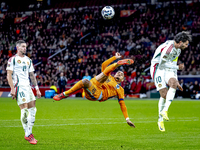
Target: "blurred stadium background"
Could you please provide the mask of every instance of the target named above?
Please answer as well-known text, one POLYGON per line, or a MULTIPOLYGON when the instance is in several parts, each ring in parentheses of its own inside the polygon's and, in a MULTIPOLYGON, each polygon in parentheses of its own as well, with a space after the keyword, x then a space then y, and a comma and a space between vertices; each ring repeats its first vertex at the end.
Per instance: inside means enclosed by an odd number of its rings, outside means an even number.
MULTIPOLYGON (((135 60, 135 64, 130 67, 124 67, 118 68, 124 71, 126 79, 122 84, 128 97, 141 98, 143 97, 154 98, 159 96, 151 79, 149 71, 150 62, 156 47, 167 40, 172 39, 175 34, 184 30, 190 31, 193 37, 193 41, 190 45, 188 49, 181 53, 178 63, 185 63, 185 69, 178 72, 180 83, 184 88, 184 92, 177 91, 176 97, 183 98, 199 98, 200 84, 200 43, 199 39, 200 35, 200 23, 199 0, 186 1, 138 0, 118 0, 114 1, 110 0, 89 0, 85 1, 75 0, 23 0, 15 1, 7 0, 1 2, 0 17, 0 89, 2 97, 8 95, 9 89, 8 83, 6 77, 6 66, 8 58, 16 54, 15 41, 23 38, 27 43, 27 54, 33 61, 38 82, 43 96, 45 96, 45 91, 49 90, 50 86, 55 85, 58 89, 58 81, 61 71, 67 79, 66 89, 70 88, 76 81, 82 79, 86 72, 92 77, 100 73, 101 63, 118 52, 122 54, 124 58, 131 58, 135 60), (116 14, 114 18, 110 20, 103 20, 100 12, 104 5, 111 5, 115 10, 116 14)), ((81 96, 80 91, 74 96, 81 96)))
MULTIPOLYGON (((0 0, 0 7, 0 115, 0 149, 104 149, 179 149, 199 149, 200 145, 199 101, 189 99, 199 99, 200 84, 200 65, 199 61, 200 57, 200 0, 187 0, 183 1, 179 0, 170 1, 158 0, 88 0, 84 1, 78 0, 0 0), (57 89, 58 94, 59 90, 58 82, 61 71, 67 79, 66 89, 68 89, 81 79, 88 73, 91 78, 101 72, 101 63, 115 54, 115 52, 120 52, 124 58, 131 58, 135 60, 135 64, 129 67, 123 66, 119 69, 124 71, 125 75, 125 80, 122 84, 127 97, 125 101, 127 106, 129 115, 136 126, 135 130, 131 128, 124 121, 124 119, 116 99, 101 103, 88 101, 82 98, 71 98, 58 102, 54 102, 47 93, 54 85, 57 89), (178 63, 184 62, 186 68, 178 73, 179 80, 184 89, 184 93, 177 90, 176 98, 180 99, 174 101, 170 109, 170 121, 165 124, 166 131, 163 135, 157 128, 157 102, 159 95, 155 88, 149 72, 150 62, 157 46, 169 39, 173 39, 174 35, 181 31, 190 31, 194 40, 190 43, 189 48, 182 52, 179 58, 178 63), (35 73, 42 95, 47 99, 38 99, 36 106, 38 110, 34 130, 34 135, 39 142, 36 146, 31 145, 23 139, 24 134, 19 117, 20 117, 20 112, 16 102, 8 98, 10 89, 6 77, 6 72, 7 60, 16 53, 15 42, 20 39, 27 41, 27 54, 33 61, 35 69, 35 73), (103 20, 100 13, 102 8, 107 5, 112 6, 115 10, 115 17, 111 20, 103 20)), ((81 91, 79 91, 71 97, 81 97, 81 91)))

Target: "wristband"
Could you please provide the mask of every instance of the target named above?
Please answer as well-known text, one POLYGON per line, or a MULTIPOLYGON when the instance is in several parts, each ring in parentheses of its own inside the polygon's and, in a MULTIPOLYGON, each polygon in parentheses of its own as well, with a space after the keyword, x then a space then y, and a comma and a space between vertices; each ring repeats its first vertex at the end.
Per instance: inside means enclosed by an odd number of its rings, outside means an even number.
POLYGON ((35 86, 35 89, 38 90, 40 88, 37 86, 35 86))
POLYGON ((129 116, 128 118, 127 116, 126 121, 129 120, 129 116))

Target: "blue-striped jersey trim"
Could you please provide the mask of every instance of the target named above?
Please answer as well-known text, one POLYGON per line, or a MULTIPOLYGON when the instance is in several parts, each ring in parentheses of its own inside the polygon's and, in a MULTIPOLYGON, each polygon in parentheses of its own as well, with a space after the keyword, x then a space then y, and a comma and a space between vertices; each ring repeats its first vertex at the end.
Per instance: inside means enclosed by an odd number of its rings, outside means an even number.
POLYGON ((125 100, 123 99, 118 99, 118 102, 122 100, 125 100))

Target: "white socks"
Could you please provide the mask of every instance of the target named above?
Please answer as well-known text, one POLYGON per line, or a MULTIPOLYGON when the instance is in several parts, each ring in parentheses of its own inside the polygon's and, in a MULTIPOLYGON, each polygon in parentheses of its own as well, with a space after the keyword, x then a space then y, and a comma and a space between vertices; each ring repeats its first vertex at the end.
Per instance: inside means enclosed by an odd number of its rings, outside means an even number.
POLYGON ((163 109, 165 105, 165 99, 161 97, 160 97, 158 105, 159 117, 158 121, 161 122, 159 121, 163 121, 163 118, 160 114, 160 113, 163 109))
POLYGON ((31 107, 33 108, 29 108, 28 111, 29 112, 27 120, 28 120, 28 128, 27 135, 30 136, 28 135, 32 134, 32 130, 35 120, 36 111, 37 111, 36 107, 31 107))
POLYGON ((26 134, 28 130, 28 122, 27 118, 28 114, 28 109, 26 108, 22 109, 21 110, 21 121, 23 128, 25 132, 26 137, 28 135, 26 134))
POLYGON ((176 90, 176 89, 170 87, 167 93, 166 97, 166 101, 165 106, 163 110, 166 111, 168 111, 169 107, 175 96, 176 90))

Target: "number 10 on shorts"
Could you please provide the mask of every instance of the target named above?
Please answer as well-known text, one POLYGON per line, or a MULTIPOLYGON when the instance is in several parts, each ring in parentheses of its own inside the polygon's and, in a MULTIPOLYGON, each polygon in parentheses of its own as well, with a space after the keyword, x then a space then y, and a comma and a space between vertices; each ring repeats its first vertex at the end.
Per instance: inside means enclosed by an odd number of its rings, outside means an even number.
POLYGON ((162 80, 160 76, 159 75, 156 79, 156 83, 158 83, 162 82, 162 80))

